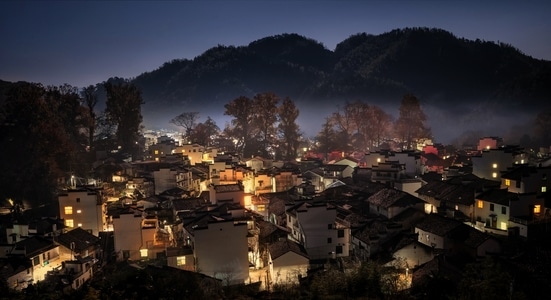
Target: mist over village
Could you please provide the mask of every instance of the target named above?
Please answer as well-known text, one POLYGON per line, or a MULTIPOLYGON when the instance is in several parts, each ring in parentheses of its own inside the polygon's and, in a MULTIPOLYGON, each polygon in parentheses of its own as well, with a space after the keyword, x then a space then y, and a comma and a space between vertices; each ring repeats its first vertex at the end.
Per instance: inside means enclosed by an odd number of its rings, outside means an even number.
POLYGON ((551 201, 546 187, 551 185, 551 86, 551 62, 526 55, 510 44, 455 37, 453 33, 435 28, 401 28, 378 35, 356 34, 342 40, 332 52, 315 40, 296 34, 281 34, 258 39, 243 47, 216 45, 193 59, 175 59, 133 78, 112 77, 86 87, 0 80, 0 171, 0 289, 5 299, 390 299, 548 299, 551 282, 551 201))

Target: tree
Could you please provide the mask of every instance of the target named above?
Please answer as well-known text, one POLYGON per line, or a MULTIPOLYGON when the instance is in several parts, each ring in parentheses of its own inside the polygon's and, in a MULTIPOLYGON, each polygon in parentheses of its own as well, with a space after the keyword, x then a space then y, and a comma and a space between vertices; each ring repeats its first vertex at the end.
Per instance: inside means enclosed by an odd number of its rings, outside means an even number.
POLYGON ((25 201, 30 201, 31 205, 50 201, 54 198, 57 186, 57 179, 66 176, 75 164, 75 156, 71 155, 82 147, 79 130, 82 110, 75 89, 69 86, 59 88, 51 87, 47 89, 40 84, 28 83, 17 83, 6 93, 6 100, 2 103, 0 113, 0 141, 4 158, 0 162, 0 185, 4 188, 0 189, 0 197, 4 199, 12 199, 14 203, 21 204, 25 201))
POLYGON ((205 122, 197 124, 192 131, 190 136, 190 140, 195 143, 206 146, 212 146, 220 131, 219 127, 218 127, 213 119, 209 116, 205 122))
POLYGON ((241 96, 224 105, 225 109, 224 115, 234 116, 231 122, 232 127, 226 127, 224 131, 227 136, 234 137, 236 150, 248 158, 251 153, 248 147, 251 141, 251 126, 254 115, 253 101, 249 98, 244 96, 241 96))
POLYGON ((256 94, 253 99, 254 112, 253 123, 257 132, 258 138, 259 136, 261 148, 256 150, 265 157, 273 156, 273 150, 274 142, 274 138, 276 134, 276 129, 275 124, 277 120, 277 115, 279 98, 273 93, 264 93, 260 94, 256 94))
POLYGON ((540 143, 541 146, 547 146, 551 144, 551 109, 547 109, 547 110, 540 112, 537 116, 535 120, 535 125, 534 132, 536 140, 540 143))
POLYGON ((289 160, 294 159, 297 154, 298 147, 300 140, 299 126, 297 125, 296 121, 299 115, 299 111, 292 100, 289 98, 285 98, 280 106, 279 105, 278 112, 279 121, 278 128, 278 132, 281 139, 280 145, 284 145, 282 150, 284 159, 289 160))
POLYGON ((184 112, 170 120, 170 124, 171 123, 184 128, 185 134, 184 132, 184 137, 186 141, 189 141, 194 128, 197 124, 196 123, 199 117, 199 112, 184 112))
POLYGON ((322 125, 322 129, 316 137, 316 147, 318 151, 322 153, 325 159, 327 159, 327 155, 331 150, 335 149, 336 133, 334 129, 334 125, 333 125, 331 117, 325 117, 325 121, 322 125))
POLYGON ((138 87, 128 82, 120 82, 114 83, 109 81, 103 84, 107 92, 106 110, 106 114, 108 122, 116 127, 116 140, 119 147, 121 147, 121 152, 125 152, 133 155, 137 154, 138 146, 138 140, 142 121, 141 106, 143 103, 141 92, 138 87))
POLYGON ((387 113, 381 108, 375 105, 370 105, 367 114, 367 118, 371 126, 371 135, 370 145, 374 147, 380 147, 384 139, 390 135, 392 130, 392 116, 387 113))
POLYGON ((95 111, 95 108, 98 102, 97 91, 97 87, 93 85, 90 85, 82 90, 82 96, 83 102, 87 110, 86 118, 85 119, 87 124, 88 132, 88 146, 90 151, 93 151, 94 149, 95 130, 98 122, 98 117, 95 111))
POLYGON ((413 94, 406 94, 403 98, 399 110, 399 117, 395 123, 395 132, 400 140, 402 141, 402 149, 413 149, 414 145, 414 142, 422 138, 427 138, 431 136, 430 128, 426 127, 425 123, 427 119, 421 108, 420 102, 413 94))

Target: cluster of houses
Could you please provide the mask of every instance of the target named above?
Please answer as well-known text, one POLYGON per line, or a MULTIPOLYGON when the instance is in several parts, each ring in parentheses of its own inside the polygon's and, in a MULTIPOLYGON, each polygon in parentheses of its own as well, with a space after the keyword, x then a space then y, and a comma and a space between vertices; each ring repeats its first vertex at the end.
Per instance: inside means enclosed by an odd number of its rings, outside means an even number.
POLYGON ((103 164, 117 165, 110 181, 102 184, 80 185, 74 180, 68 180, 68 185, 58 195, 59 209, 56 216, 27 219, 14 212, 3 215, 0 245, 1 278, 12 288, 20 291, 35 281, 50 280, 65 290, 78 289, 106 264, 113 261, 138 261, 161 260, 168 266, 213 277, 228 285, 259 282, 267 289, 273 284, 295 283, 308 276, 310 271, 322 267, 329 261, 361 262, 377 258, 405 272, 407 284, 415 284, 423 269, 444 254, 462 255, 473 260, 503 253, 503 241, 513 237, 527 239, 536 238, 550 217, 547 187, 551 187, 551 161, 543 159, 535 161, 520 147, 503 145, 498 137, 481 138, 477 149, 451 153, 442 145, 426 145, 419 151, 379 151, 328 161, 317 159, 284 162, 258 157, 246 159, 195 144, 180 144, 166 137, 150 145, 145 161, 116 163, 106 160, 103 164), (403 261, 399 266, 392 261, 403 261))

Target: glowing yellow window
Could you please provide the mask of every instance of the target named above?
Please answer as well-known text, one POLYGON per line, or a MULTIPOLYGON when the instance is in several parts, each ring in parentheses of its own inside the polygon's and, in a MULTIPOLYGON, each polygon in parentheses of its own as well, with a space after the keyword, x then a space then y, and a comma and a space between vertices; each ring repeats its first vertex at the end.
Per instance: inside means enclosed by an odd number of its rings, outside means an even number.
POLYGON ((497 173, 495 172, 493 172, 492 175, 493 178, 497 178, 497 173))
POLYGON ((159 151, 157 150, 155 150, 154 153, 155 154, 157 155, 158 153, 159 155, 159 151))
POLYGON ((81 210, 77 210, 77 214, 79 214, 83 212, 81 210))
POLYGON ((541 188, 541 192, 545 193, 546 191, 546 186, 542 186, 541 188))
POLYGON ((377 158, 377 161, 378 163, 382 161, 381 160, 380 158, 377 158))
POLYGON ((541 206, 539 205, 534 205, 534 211, 533 209, 534 214, 539 214, 541 211, 541 206))
POLYGON ((483 201, 482 200, 478 200, 477 203, 477 207, 479 208, 483 208, 484 204, 483 206, 483 201))
POLYGON ((65 214, 69 215, 72 214, 73 214, 73 210, 72 206, 65 206, 64 209, 65 214))
POLYGON ((180 256, 178 257, 177 258, 177 266, 181 266, 186 264, 186 257, 184 256, 180 256))
POLYGON ((497 168, 497 164, 495 162, 492 166, 494 169, 497 168))
POLYGON ((64 224, 68 227, 74 227, 74 220, 72 219, 66 219, 65 222, 67 224, 64 224))
POLYGON ((506 186, 510 186, 510 180, 509 179, 505 179, 505 184, 506 186))
POLYGON ((82 223, 78 223, 77 225, 78 227, 82 227, 82 223))

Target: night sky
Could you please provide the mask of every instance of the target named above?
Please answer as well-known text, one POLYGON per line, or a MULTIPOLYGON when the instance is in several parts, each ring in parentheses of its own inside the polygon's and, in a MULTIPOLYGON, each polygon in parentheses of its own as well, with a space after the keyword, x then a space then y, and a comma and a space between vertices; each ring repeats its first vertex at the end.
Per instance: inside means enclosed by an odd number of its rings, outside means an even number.
POLYGON ((241 46, 264 37, 285 33, 296 33, 323 43, 328 49, 333 50, 337 44, 351 35, 359 33, 378 34, 405 27, 427 27, 445 29, 458 37, 508 43, 534 58, 551 60, 551 1, 344 1, 257 1, 242 1, 0 1, 0 31, 2 39, 0 50, 0 79, 8 81, 28 81, 51 85, 68 84, 79 87, 102 82, 111 77, 131 78, 156 69, 166 62, 175 59, 192 59, 215 45, 241 46))

